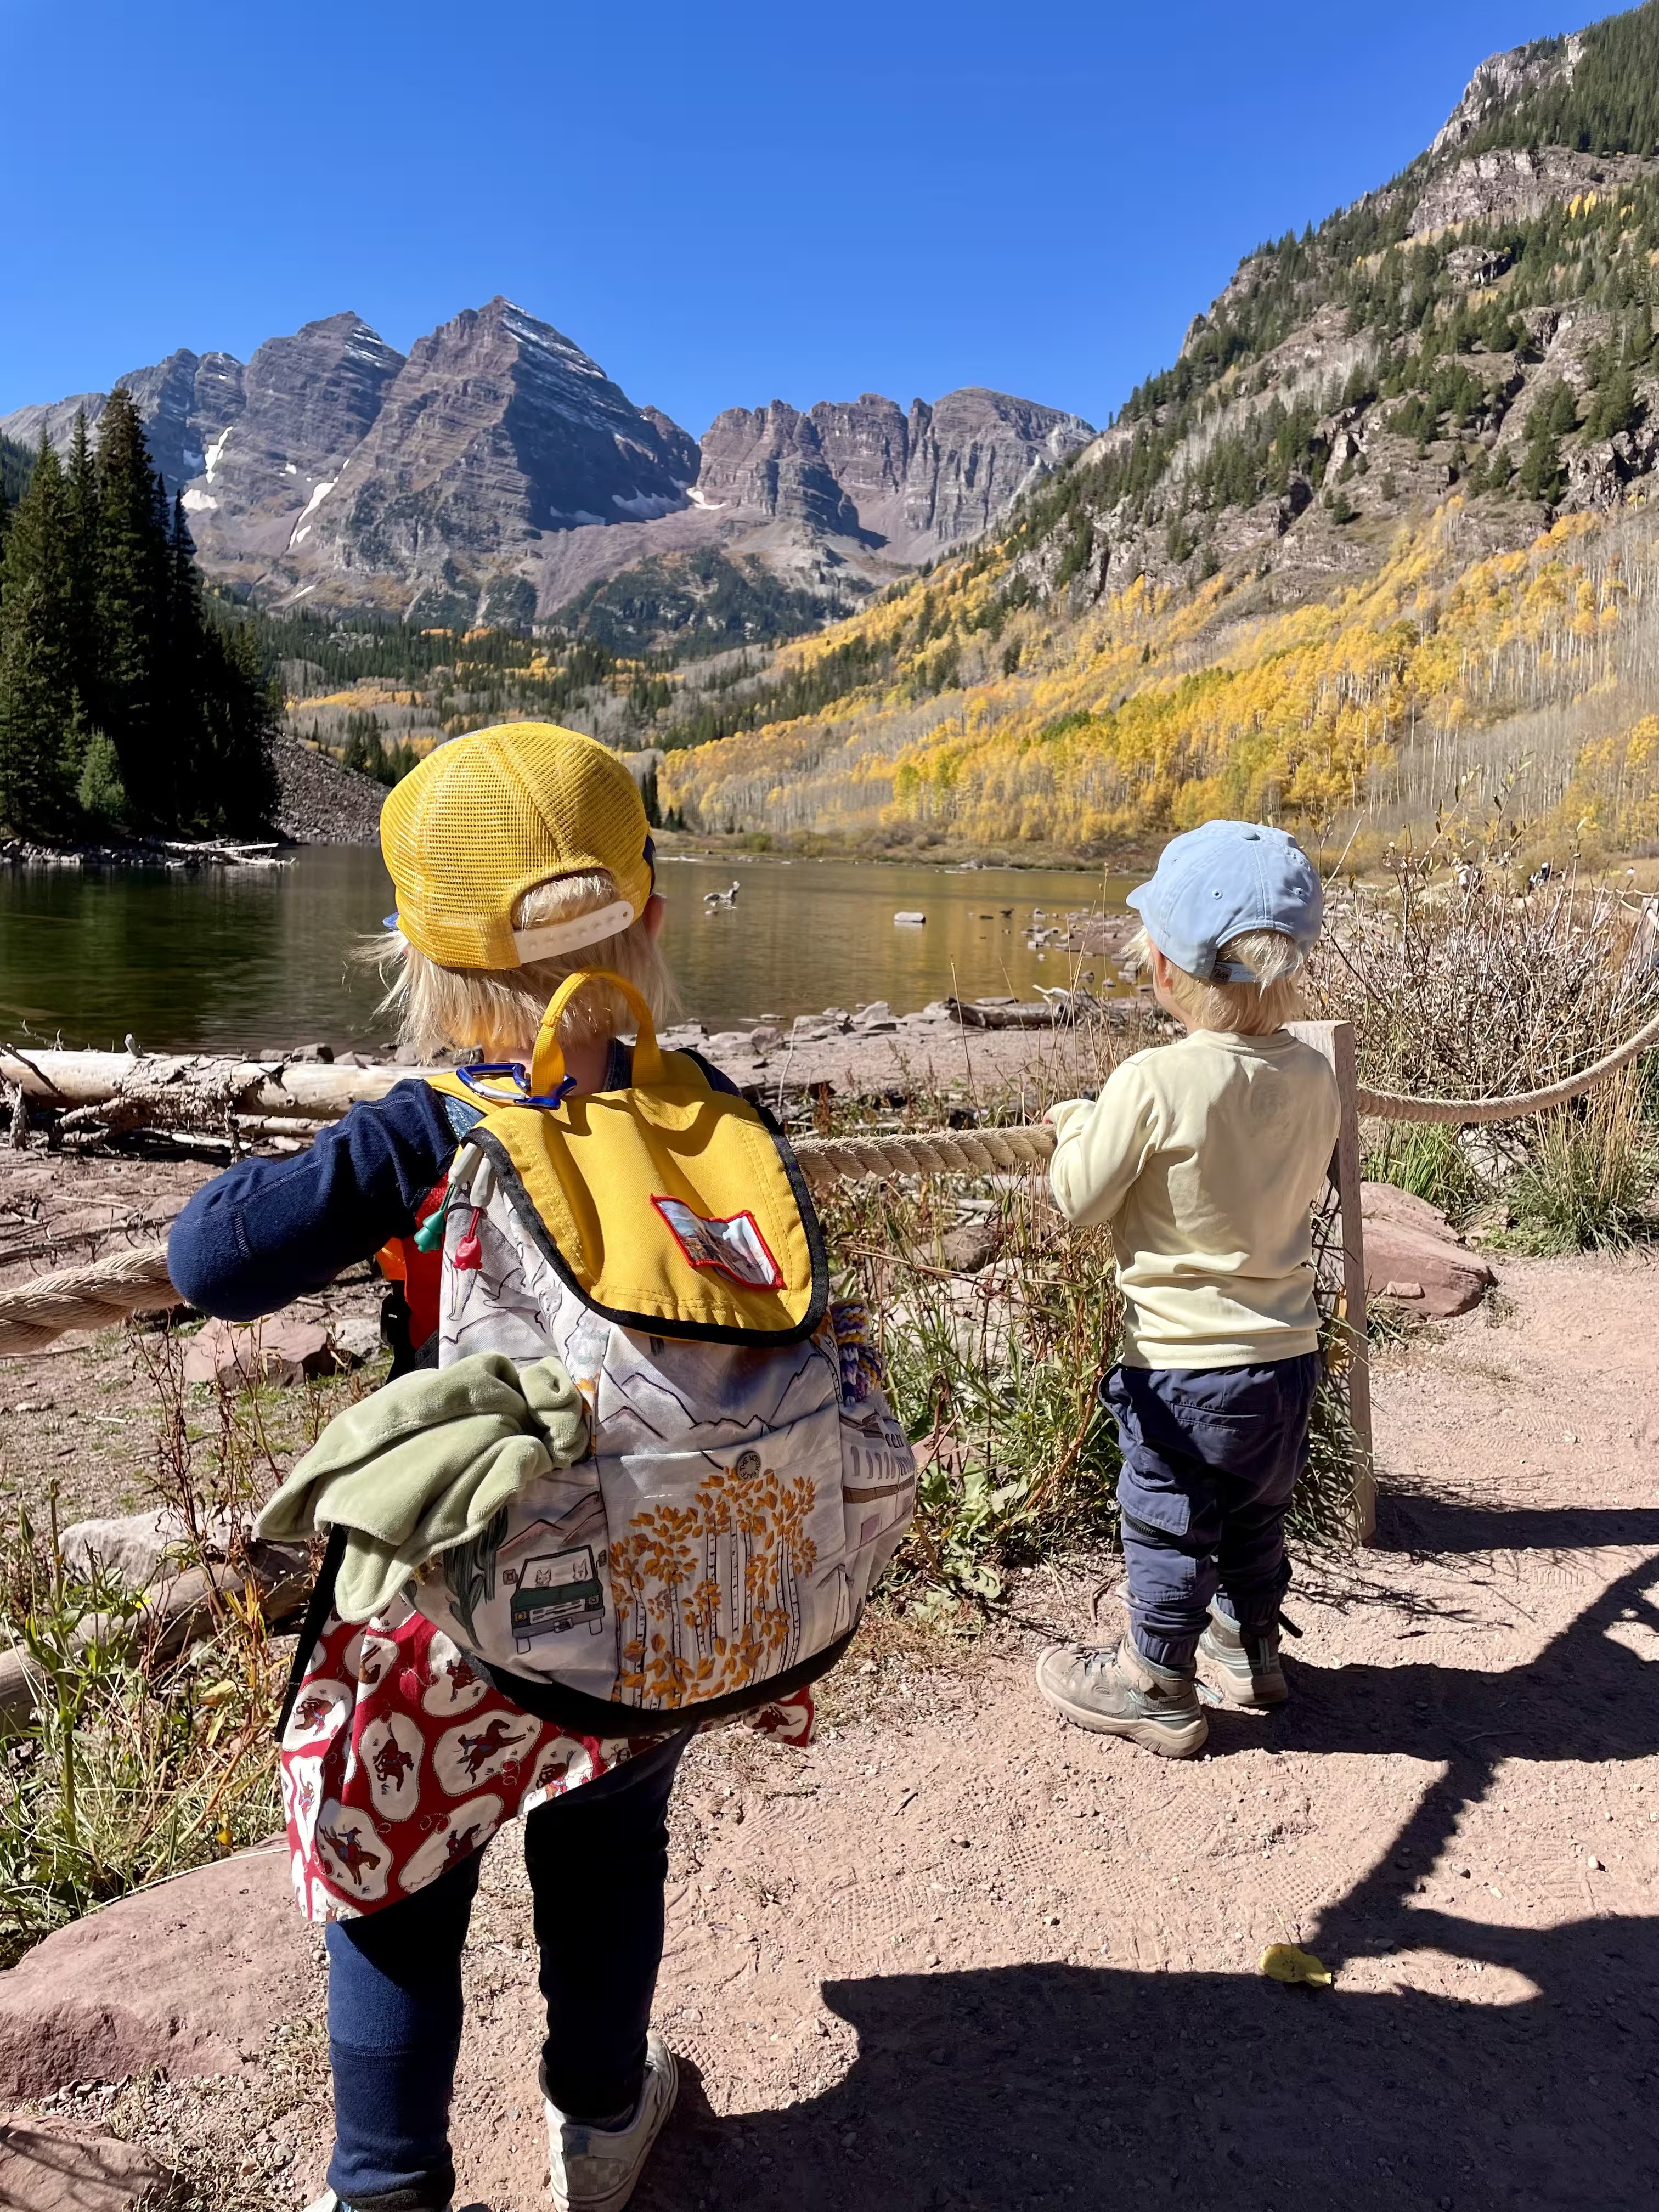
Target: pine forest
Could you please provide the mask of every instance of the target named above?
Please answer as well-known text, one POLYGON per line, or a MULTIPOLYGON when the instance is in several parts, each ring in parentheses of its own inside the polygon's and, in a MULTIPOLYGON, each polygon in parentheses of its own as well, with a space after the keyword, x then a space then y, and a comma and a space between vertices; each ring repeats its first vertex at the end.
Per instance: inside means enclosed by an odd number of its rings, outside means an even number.
POLYGON ((280 713, 253 629, 222 621, 205 595, 182 507, 169 500, 151 463, 137 406, 118 389, 102 414, 94 441, 80 419, 66 462, 43 439, 15 503, 0 506, 0 823, 19 837, 50 842, 141 835, 258 835, 274 817, 276 793, 270 750, 280 713))

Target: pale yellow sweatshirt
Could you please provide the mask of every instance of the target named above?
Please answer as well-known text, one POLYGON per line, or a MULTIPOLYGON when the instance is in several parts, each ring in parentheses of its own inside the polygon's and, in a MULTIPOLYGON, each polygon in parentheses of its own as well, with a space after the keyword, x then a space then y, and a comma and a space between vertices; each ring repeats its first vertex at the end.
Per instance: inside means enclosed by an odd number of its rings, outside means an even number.
POLYGON ((1318 1339, 1310 1210, 1325 1186, 1340 1115, 1334 1070, 1318 1053, 1282 1030, 1262 1037, 1206 1030, 1132 1056, 1115 1070, 1097 1101, 1068 1100, 1052 1109, 1058 1136, 1049 1179, 1060 1210, 1079 1224, 1109 1224, 1125 1304, 1123 1364, 1146 1368, 1217 1369, 1259 1364, 1314 1352, 1318 1339))

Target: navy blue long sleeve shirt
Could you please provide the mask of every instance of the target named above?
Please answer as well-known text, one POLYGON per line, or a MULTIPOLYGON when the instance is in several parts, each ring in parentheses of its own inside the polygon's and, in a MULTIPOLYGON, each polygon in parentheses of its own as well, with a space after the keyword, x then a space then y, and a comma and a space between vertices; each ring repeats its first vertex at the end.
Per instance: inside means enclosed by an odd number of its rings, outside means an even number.
MULTIPOLYGON (((317 1291, 393 1238, 412 1235, 420 1203, 444 1178, 462 1137, 482 1117, 478 1109, 412 1079, 398 1084, 380 1101, 357 1104, 303 1152, 286 1159, 249 1159, 230 1169, 196 1193, 173 1222, 168 1242, 168 1273, 181 1295, 203 1311, 233 1322, 249 1322, 317 1291)), ((624 1088, 631 1078, 631 1051, 614 1041, 604 1087, 624 1088)), ((731 1092, 736 1088, 721 1072, 693 1054, 714 1088, 731 1092)))
POLYGON ((193 1306, 234 1322, 250 1322, 318 1290, 396 1237, 412 1235, 421 1200, 443 1179, 465 1130, 480 1117, 477 1110, 434 1091, 422 1080, 398 1083, 381 1101, 361 1103, 319 1136, 307 1152, 286 1159, 250 1159, 233 1167, 197 1192, 172 1224, 167 1263, 175 1286, 193 1306))

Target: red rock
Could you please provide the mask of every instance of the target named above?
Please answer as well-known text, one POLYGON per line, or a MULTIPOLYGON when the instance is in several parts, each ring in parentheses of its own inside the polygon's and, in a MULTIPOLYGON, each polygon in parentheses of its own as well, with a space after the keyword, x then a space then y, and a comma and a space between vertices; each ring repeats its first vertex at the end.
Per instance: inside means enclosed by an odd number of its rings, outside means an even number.
MULTIPOLYGON (((76 2082, 118 2081, 155 2066, 176 2078, 226 2073, 258 2062, 270 2027, 319 2002, 319 1945, 294 1904, 285 1844, 238 1855, 114 1903, 54 1933, 0 1977, 0 2098, 37 2099, 76 2082)), ((9 2170, 0 2168, 0 2206, 19 2200, 8 2196, 9 2170)))
POLYGON ((1364 1218, 1387 1220, 1456 1243, 1456 1233, 1450 1229, 1446 1214, 1426 1200, 1390 1183, 1368 1181, 1361 1184, 1362 1213, 1364 1218))
POLYGON ((238 1376, 293 1384, 306 1376, 336 1371, 348 1363, 337 1355, 326 1329, 319 1324, 278 1316, 249 1326, 238 1326, 219 1320, 210 1321, 192 1340, 185 1356, 184 1376, 186 1382, 234 1382, 238 1376))
POLYGON ((1447 1235, 1432 1236, 1395 1220, 1367 1215, 1364 1226, 1367 1296, 1373 1297, 1390 1297, 1432 1318, 1449 1318, 1473 1309, 1496 1279, 1492 1269, 1479 1256, 1450 1241, 1447 1235))
POLYGON ((15 2208, 15 2212, 159 2212, 161 2206, 184 2201, 179 2178, 130 2143, 79 2128, 48 2121, 0 2124, 0 2207, 15 2208))

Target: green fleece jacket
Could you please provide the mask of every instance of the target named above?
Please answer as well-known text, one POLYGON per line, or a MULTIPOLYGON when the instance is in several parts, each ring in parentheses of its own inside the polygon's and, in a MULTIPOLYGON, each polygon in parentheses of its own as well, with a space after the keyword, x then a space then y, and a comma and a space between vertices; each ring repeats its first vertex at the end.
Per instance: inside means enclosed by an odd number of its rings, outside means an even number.
POLYGON ((382 1611, 434 1557, 478 1535, 522 1488, 584 1456, 590 1443, 586 1405, 561 1362, 549 1357, 520 1369, 504 1354, 470 1356, 445 1369, 407 1373, 349 1407, 332 1420, 258 1517, 257 1534, 272 1539, 309 1536, 320 1527, 342 1526, 349 1533, 337 1586, 336 1609, 346 1622, 362 1623, 382 1611))

